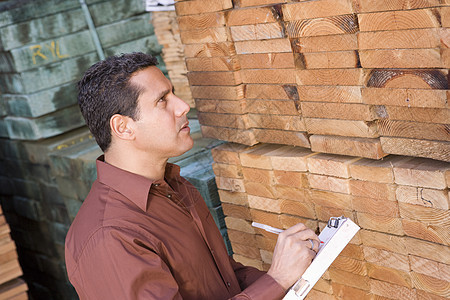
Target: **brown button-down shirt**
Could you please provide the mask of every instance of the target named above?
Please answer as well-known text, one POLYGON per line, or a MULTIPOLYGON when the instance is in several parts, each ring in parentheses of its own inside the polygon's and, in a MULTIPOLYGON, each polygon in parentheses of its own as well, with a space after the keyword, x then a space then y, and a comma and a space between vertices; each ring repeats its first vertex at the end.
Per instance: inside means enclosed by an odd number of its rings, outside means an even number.
POLYGON ((66 265, 69 278, 81 299, 230 299, 280 299, 284 294, 283 288, 270 276, 254 268, 245 267, 228 256, 222 237, 209 211, 199 193, 191 184, 179 175, 179 166, 167 164, 165 180, 153 181, 120 169, 106 163, 99 159, 97 163, 98 177, 69 230, 66 239, 66 265))

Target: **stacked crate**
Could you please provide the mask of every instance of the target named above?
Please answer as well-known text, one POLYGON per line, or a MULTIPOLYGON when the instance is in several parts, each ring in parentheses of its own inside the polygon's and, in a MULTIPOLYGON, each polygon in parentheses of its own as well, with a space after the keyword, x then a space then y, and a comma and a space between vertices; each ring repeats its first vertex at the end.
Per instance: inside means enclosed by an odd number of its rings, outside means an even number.
POLYGON ((22 271, 18 261, 14 241, 11 240, 10 235, 10 229, 6 221, 0 205, 0 299, 28 299, 27 292, 27 286, 24 281, 18 278, 18 277, 22 275, 22 271))
POLYGON ((314 151, 379 159, 389 154, 396 154, 450 160, 448 120, 450 116, 448 106, 449 30, 450 8, 447 2, 437 1, 411 2, 400 1, 377 3, 365 0, 322 0, 300 1, 245 0, 241 1, 216 0, 203 4, 197 0, 176 1, 176 8, 182 41, 185 45, 188 75, 198 110, 203 132, 207 136, 249 145, 261 142, 295 145, 310 148, 314 151))
POLYGON ((139 51, 153 54, 162 62, 162 71, 166 72, 160 56, 161 48, 154 33, 150 18, 141 0, 116 0, 112 1, 94 0, 86 1, 102 50, 97 49, 85 14, 78 0, 62 1, 10 1, 0 4, 0 137, 0 199, 11 229, 11 236, 16 242, 20 263, 32 297, 38 299, 75 299, 76 295, 66 276, 64 260, 64 240, 71 221, 92 181, 92 169, 81 171, 88 159, 93 161, 100 151, 88 142, 94 143, 78 108, 76 83, 87 68, 99 60, 99 50, 107 56, 128 52, 139 51), (81 157, 76 164, 66 165, 72 157, 81 157), (52 167, 53 156, 60 158, 57 168, 52 167), (83 177, 76 177, 79 171, 83 177))
POLYGON ((214 169, 235 259, 245 264, 268 270, 277 236, 251 226, 253 221, 285 229, 301 221, 314 231, 322 229, 330 217, 343 215, 352 219, 362 228, 315 286, 308 299, 398 299, 443 299, 449 296, 450 279, 449 234, 449 206, 450 164, 429 159, 395 156, 391 156, 379 161, 364 158, 318 153, 300 147, 266 144, 250 147, 237 144, 225 144, 213 149, 214 169))
POLYGON ((214 0, 204 4, 197 0, 178 0, 175 5, 186 54, 188 74, 204 135, 231 142, 213 149, 214 170, 235 260, 268 270, 277 236, 250 226, 254 221, 285 229, 301 221, 318 232, 330 217, 343 215, 352 218, 362 229, 344 250, 310 293, 307 299, 442 299, 450 297, 449 224, 450 146, 448 92, 450 1, 417 1, 321 0, 299 1, 261 0, 214 0))

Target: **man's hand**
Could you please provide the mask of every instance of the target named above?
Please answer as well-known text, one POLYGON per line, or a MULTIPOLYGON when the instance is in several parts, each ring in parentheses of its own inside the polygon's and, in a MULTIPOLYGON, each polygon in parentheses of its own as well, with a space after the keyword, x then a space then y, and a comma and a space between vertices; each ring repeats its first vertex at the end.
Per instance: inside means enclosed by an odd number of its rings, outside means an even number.
POLYGON ((280 285, 286 289, 292 286, 301 276, 314 258, 319 247, 320 241, 316 234, 312 230, 307 228, 304 224, 299 223, 280 233, 275 248, 271 266, 267 273, 269 275, 273 277, 280 285))

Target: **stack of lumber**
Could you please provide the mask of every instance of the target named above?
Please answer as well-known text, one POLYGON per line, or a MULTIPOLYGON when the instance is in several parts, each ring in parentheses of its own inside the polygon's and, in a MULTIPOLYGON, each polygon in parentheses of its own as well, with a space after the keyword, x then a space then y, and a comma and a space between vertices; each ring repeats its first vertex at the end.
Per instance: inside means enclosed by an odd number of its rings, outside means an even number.
POLYGON ((197 0, 178 0, 175 4, 182 41, 185 45, 185 53, 189 80, 205 136, 253 146, 259 142, 284 144, 310 148, 314 151, 378 159, 390 154, 424 157, 445 161, 450 159, 448 70, 450 66, 450 1, 417 1, 321 0, 299 1, 263 0, 213 0, 208 2, 197 0))
POLYGON ((19 264, 17 256, 15 244, 13 240, 11 240, 10 233, 10 229, 3 214, 1 206, 0 207, 0 300, 15 299, 15 300, 24 299, 28 299, 27 292, 27 286, 23 280, 18 277, 22 275, 22 270, 19 264))
POLYGON ((161 55, 165 65, 169 77, 175 89, 175 94, 189 104, 190 107, 194 107, 195 105, 189 85, 187 74, 186 64, 184 58, 184 47, 181 41, 175 11, 156 11, 151 14, 153 27, 159 44, 163 46, 161 55))
POLYGON ((304 148, 284 145, 262 144, 253 147, 229 143, 213 148, 212 153, 215 162, 213 166, 235 260, 266 270, 270 265, 277 236, 251 226, 253 221, 285 229, 299 222, 316 231, 322 229, 330 217, 343 215, 355 221, 362 228, 308 295, 307 299, 442 299, 450 297, 450 258, 449 254, 450 235, 449 191, 450 183, 450 164, 434 160, 391 155, 380 161, 363 158, 313 152, 304 148))

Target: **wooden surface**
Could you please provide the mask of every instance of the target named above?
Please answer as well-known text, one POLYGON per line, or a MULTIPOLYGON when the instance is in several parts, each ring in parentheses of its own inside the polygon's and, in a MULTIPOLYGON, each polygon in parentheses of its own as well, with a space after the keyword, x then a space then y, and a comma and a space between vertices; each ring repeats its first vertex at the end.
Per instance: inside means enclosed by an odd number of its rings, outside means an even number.
POLYGON ((222 123, 212 126, 205 116, 202 122, 204 135, 228 141, 252 145, 259 143, 275 143, 305 147, 321 152, 379 159, 391 153, 449 161, 449 140, 448 69, 450 65, 450 4, 446 1, 429 0, 421 1, 316 0, 312 1, 231 0, 216 0, 202 6, 198 0, 185 0, 176 2, 177 15, 186 56, 187 71, 194 98, 199 104, 199 114, 219 113, 218 118, 237 118, 250 120, 243 126, 236 126, 236 122, 222 123), (205 100, 225 103, 205 106, 205 100), (231 105, 230 100, 237 100, 240 105, 231 105), (297 132, 301 138, 297 139, 293 132, 297 132), (242 136, 237 131, 246 132, 242 136))

